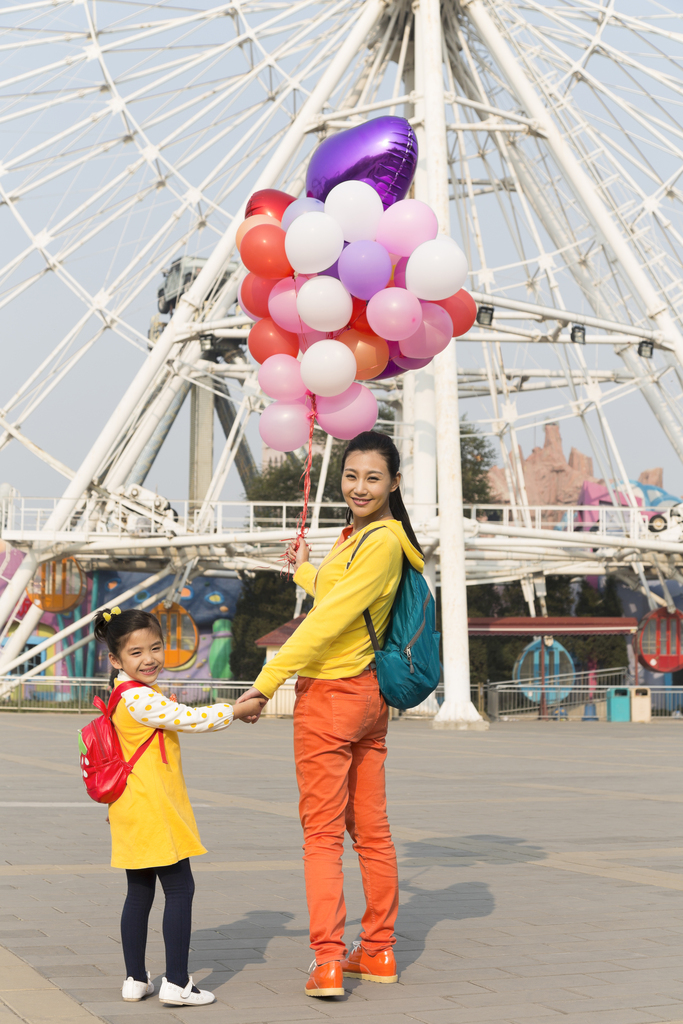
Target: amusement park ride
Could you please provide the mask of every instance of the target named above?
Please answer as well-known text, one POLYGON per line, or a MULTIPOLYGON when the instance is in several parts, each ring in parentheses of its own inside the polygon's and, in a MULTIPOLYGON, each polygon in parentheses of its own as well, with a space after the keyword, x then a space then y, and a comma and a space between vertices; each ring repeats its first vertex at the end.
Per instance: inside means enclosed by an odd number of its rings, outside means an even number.
MULTIPOLYGON (((249 195, 267 187, 302 195, 309 160, 319 142, 380 115, 407 117, 420 143, 413 195, 434 208, 442 231, 456 236, 470 264, 468 288, 480 307, 475 328, 426 367, 372 384, 377 396, 392 405, 405 468, 405 499, 428 557, 428 576, 441 589, 445 694, 438 721, 463 727, 481 722, 469 696, 466 583, 521 581, 532 614, 543 610, 543 576, 616 574, 646 596, 657 623, 640 634, 642 658, 682 657, 679 621, 666 581, 683 582, 683 520, 674 509, 656 519, 639 505, 610 423, 609 406, 641 393, 652 415, 642 427, 683 455, 683 373, 681 173, 683 169, 682 15, 650 0, 555 0, 292 0, 120 4, 107 0, 34 0, 4 8, 0 120, 7 143, 0 171, 5 260, 1 298, 9 338, 27 332, 35 353, 26 377, 4 357, 0 448, 17 444, 68 480, 59 499, 0 498, 0 537, 24 555, 0 596, 1 674, 22 674, 33 654, 23 649, 47 608, 66 599, 83 572, 113 568, 141 573, 139 583, 116 600, 149 591, 145 604, 177 607, 181 589, 198 576, 281 566, 278 559, 297 512, 273 505, 271 520, 247 503, 220 500, 233 463, 246 482, 256 467, 245 436, 248 421, 268 404, 244 345, 252 321, 236 303, 244 269, 234 243, 249 195), (587 527, 582 509, 529 506, 519 451, 522 430, 568 418, 580 422, 612 500, 587 527), (109 416, 88 441, 79 468, 31 436, 36 414, 77 400, 74 380, 98 367, 98 395, 109 416), (462 514, 459 425, 462 412, 497 441, 511 504, 462 514), (188 395, 191 405, 190 494, 183 503, 145 488, 146 477, 188 395), (109 362, 129 346, 139 351, 137 371, 122 395, 106 380, 109 362), (214 411, 226 436, 221 452, 213 459, 214 411), (160 316, 146 328, 155 300, 160 316)), ((313 506, 309 537, 319 554, 337 532, 326 520, 321 483, 313 506)), ((91 612, 53 635, 51 643, 86 632, 66 653, 90 642, 91 612)))

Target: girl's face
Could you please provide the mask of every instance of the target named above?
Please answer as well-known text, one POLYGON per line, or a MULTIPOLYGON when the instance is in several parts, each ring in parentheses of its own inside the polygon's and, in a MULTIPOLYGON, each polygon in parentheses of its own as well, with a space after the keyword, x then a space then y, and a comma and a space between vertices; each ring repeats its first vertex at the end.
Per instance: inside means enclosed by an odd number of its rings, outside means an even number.
POLYGON ((388 512, 390 494, 398 488, 400 483, 400 474, 392 478, 385 459, 379 452, 353 452, 347 457, 342 476, 341 486, 344 499, 356 519, 378 518, 388 512))
POLYGON ((148 628, 135 631, 126 636, 120 648, 117 656, 109 653, 109 660, 116 669, 122 670, 132 678, 139 682, 153 684, 164 666, 165 655, 163 642, 158 632, 148 628))

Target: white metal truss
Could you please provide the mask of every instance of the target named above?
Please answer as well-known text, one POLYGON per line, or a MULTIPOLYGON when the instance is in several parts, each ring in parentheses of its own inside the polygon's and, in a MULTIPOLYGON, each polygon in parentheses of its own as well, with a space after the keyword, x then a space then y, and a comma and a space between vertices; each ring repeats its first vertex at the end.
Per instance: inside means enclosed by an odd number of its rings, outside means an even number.
MULTIPOLYGON (((272 545, 292 529, 287 521, 258 540, 247 518, 226 532, 219 513, 222 491, 250 415, 263 406, 252 363, 237 349, 224 359, 206 358, 206 339, 244 341, 249 323, 235 304, 241 271, 234 269, 234 239, 248 194, 263 186, 302 191, 308 157, 319 140, 382 113, 406 115, 416 127, 422 154, 414 188, 464 246, 471 266, 470 288, 478 302, 495 307, 492 323, 471 332, 455 346, 429 369, 381 384, 381 395, 395 407, 405 465, 407 498, 428 551, 428 578, 442 587, 447 677, 465 694, 464 583, 520 579, 533 608, 531 578, 539 572, 629 572, 637 582, 680 571, 679 534, 658 537, 643 529, 610 418, 612 406, 640 392, 652 413, 651 425, 683 460, 682 248, 683 88, 680 71, 683 13, 653 0, 359 0, 142 3, 111 0, 39 0, 0 11, 0 194, 3 228, 0 305, 7 340, 0 397, 0 450, 15 444, 65 477, 66 492, 39 515, 14 501, 4 507, 3 537, 27 549, 27 559, 0 599, 0 626, 6 627, 38 562, 61 553, 173 571, 177 579, 216 567, 268 564, 272 545), (571 418, 581 422, 601 476, 628 498, 617 537, 605 526, 599 546, 553 535, 529 505, 518 447, 526 429, 571 418), (234 399, 235 416, 203 503, 175 519, 148 503, 143 478, 191 384, 234 399), (458 416, 463 411, 498 443, 512 503, 502 523, 489 523, 486 534, 459 515, 458 416), (80 467, 44 423, 78 407, 78 385, 86 368, 97 367, 98 405, 109 413, 86 431, 80 467), (146 337, 162 270, 184 255, 208 260, 151 346, 146 337), (123 396, 108 382, 107 364, 130 353, 139 367, 123 396), (583 324, 590 352, 570 341, 571 325, 583 324), (654 343, 653 359, 637 354, 643 340, 654 343)), ((0 670, 17 657, 41 613, 29 612, 4 649, 0 670)), ((316 536, 325 533, 321 488, 313 510, 316 536)))

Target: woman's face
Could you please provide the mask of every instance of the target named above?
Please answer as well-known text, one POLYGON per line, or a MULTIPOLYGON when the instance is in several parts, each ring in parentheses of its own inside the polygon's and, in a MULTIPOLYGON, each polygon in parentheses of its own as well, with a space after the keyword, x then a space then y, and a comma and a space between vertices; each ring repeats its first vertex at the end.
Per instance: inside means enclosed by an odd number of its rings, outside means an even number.
POLYGON ((383 514, 388 510, 390 493, 398 488, 400 483, 400 474, 392 478, 385 459, 380 452, 353 452, 347 457, 342 476, 341 486, 344 499, 356 518, 366 518, 383 514))
POLYGON ((125 637, 117 656, 110 653, 109 658, 112 665, 117 669, 122 670, 132 678, 139 682, 153 684, 164 666, 165 655, 163 642, 158 632, 148 628, 134 631, 125 637))

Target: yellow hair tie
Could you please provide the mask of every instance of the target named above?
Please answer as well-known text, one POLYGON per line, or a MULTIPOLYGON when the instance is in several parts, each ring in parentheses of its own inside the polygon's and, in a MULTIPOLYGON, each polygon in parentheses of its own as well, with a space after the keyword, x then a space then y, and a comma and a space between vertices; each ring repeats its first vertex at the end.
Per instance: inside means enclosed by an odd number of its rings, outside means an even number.
POLYGON ((111 621, 112 615, 120 615, 121 611, 118 606, 111 609, 111 613, 103 612, 103 617, 108 624, 111 621))

